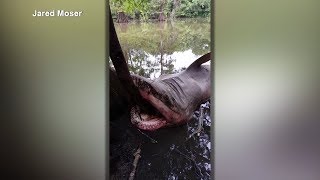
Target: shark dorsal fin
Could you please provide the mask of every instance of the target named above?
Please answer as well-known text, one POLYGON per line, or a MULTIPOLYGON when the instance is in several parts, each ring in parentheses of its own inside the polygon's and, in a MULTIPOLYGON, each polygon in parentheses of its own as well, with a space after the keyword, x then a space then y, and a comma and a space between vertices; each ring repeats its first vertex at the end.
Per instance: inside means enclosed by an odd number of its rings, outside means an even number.
POLYGON ((211 52, 208 53, 202 56, 193 62, 187 69, 187 70, 190 69, 197 67, 198 67, 202 64, 210 60, 211 60, 211 52))

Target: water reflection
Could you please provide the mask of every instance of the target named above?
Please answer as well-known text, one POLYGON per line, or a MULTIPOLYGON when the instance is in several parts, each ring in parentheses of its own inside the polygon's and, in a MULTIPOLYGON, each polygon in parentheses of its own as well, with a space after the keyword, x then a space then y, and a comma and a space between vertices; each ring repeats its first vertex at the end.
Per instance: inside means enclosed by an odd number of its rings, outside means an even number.
POLYGON ((126 23, 119 24, 115 23, 116 30, 118 34, 120 42, 130 69, 134 73, 145 77, 154 78, 158 77, 162 74, 175 73, 185 68, 189 65, 196 59, 202 55, 210 51, 210 24, 209 19, 190 19, 186 20, 179 20, 175 21, 143 23, 135 22, 126 24, 126 23))

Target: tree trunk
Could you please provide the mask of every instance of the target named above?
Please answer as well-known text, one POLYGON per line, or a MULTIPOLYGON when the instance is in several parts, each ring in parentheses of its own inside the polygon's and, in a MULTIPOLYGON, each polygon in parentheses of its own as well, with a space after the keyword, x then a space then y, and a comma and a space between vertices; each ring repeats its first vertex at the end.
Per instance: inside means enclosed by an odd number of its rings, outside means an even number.
POLYGON ((163 12, 160 12, 159 14, 158 21, 165 21, 165 16, 163 12))
POLYGON ((163 9, 165 8, 163 8, 166 2, 166 0, 162 0, 160 6, 160 13, 159 14, 158 21, 165 21, 165 16, 163 12, 163 9))
POLYGON ((173 20, 175 17, 176 10, 180 5, 180 0, 173 0, 173 8, 170 15, 170 19, 173 20))
POLYGON ((128 23, 128 18, 125 14, 124 12, 118 12, 118 14, 116 22, 119 23, 128 23))

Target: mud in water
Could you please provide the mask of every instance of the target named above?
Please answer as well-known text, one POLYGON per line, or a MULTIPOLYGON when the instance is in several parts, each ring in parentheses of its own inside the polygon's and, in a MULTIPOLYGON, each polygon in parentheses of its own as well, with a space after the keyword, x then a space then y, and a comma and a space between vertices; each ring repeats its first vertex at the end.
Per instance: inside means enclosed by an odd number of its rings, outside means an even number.
POLYGON ((124 114, 117 123, 111 123, 111 156, 110 167, 111 179, 128 179, 130 174, 133 169, 134 154, 139 147, 141 150, 141 157, 138 162, 134 179, 144 179, 148 180, 153 179, 167 179, 171 180, 182 179, 210 179, 211 170, 212 170, 210 158, 211 147, 210 132, 211 127, 210 108, 210 102, 207 102, 202 105, 205 106, 203 116, 203 130, 198 134, 196 134, 190 138, 189 137, 197 129, 200 115, 199 109, 195 112, 192 119, 187 124, 177 127, 161 129, 154 132, 150 132, 139 130, 130 124, 129 114, 124 114))

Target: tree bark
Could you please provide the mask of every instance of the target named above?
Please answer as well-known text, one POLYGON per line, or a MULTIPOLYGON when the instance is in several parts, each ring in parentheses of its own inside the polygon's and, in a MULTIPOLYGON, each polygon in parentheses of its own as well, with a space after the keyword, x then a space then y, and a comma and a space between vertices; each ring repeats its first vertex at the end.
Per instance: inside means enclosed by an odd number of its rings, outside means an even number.
POLYGON ((119 23, 128 23, 128 18, 124 12, 118 12, 117 18, 116 22, 119 23))
POLYGON ((165 17, 163 12, 160 12, 159 14, 158 21, 165 21, 165 17))

